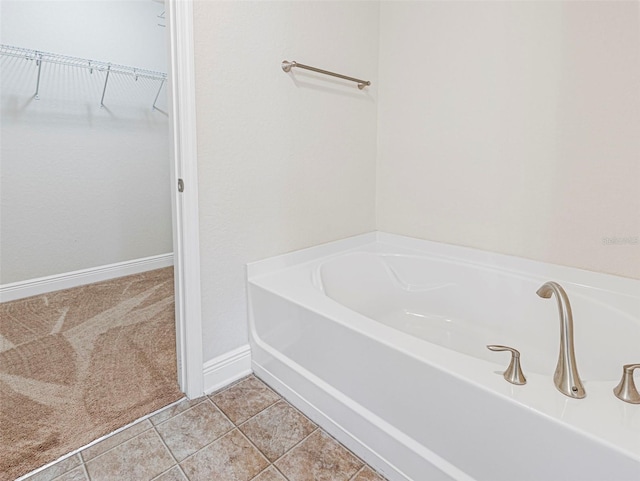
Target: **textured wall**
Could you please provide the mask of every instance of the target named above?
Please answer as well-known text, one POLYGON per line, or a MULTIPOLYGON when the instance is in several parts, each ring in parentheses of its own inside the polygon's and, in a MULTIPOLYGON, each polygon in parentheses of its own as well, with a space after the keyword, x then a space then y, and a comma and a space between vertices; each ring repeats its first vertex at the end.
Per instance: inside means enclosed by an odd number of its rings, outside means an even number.
MULTIPOLYGON (((1 187, 0 236, 1 252, 0 283, 7 283, 171 252, 172 248, 169 170, 169 141, 167 116, 151 110, 159 82, 111 75, 105 97, 105 109, 99 108, 105 73, 43 63, 39 101, 34 99, 37 69, 33 62, 0 56, 0 124, 2 131, 0 150, 1 187)), ((112 2, 50 1, 39 2, 3 1, 1 7, 2 33, 0 43, 158 70, 166 70, 165 29, 157 26, 163 6, 154 2, 137 0, 112 2)), ((165 96, 161 95, 158 105, 166 110, 165 96)))
POLYGON ((543 261, 636 278, 640 278, 640 8, 639 2, 382 2, 380 31, 377 196, 378 230, 525 257, 543 261))
POLYGON ((378 22, 379 4, 372 2, 199 2, 194 4, 199 176, 204 358, 208 360, 247 342, 247 329, 244 266, 247 262, 375 230, 376 89, 378 22), (284 58, 372 80, 373 86, 360 92, 354 84, 302 71, 287 75, 279 67, 284 58))

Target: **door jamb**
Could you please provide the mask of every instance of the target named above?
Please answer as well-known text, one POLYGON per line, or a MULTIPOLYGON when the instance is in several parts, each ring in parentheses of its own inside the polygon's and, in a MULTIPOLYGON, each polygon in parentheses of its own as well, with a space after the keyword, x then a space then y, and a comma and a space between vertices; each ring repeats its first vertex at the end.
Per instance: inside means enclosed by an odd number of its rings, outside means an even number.
POLYGON ((195 78, 193 32, 193 0, 166 0, 169 49, 169 87, 170 123, 172 146, 172 203, 176 313, 176 333, 178 380, 181 389, 191 400, 204 394, 200 269, 198 195, 195 78), (184 192, 178 192, 178 178, 184 181, 184 192))

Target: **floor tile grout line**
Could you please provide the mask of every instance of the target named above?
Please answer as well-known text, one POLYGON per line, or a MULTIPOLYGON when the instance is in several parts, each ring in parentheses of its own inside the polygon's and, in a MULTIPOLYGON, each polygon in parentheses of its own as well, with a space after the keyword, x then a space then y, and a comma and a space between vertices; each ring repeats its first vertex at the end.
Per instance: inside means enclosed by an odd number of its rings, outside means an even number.
POLYGON ((87 481, 91 481, 91 478, 88 471, 86 464, 80 455, 81 463, 81 465, 87 481))
MULTIPOLYGON (((186 413, 208 401, 212 401, 205 395, 201 397, 201 401, 180 412, 176 413, 165 420, 156 424, 151 421, 152 427, 160 439, 162 444, 169 453, 175 464, 152 479, 158 478, 166 473, 176 467, 181 472, 185 479, 189 479, 176 457, 167 444, 158 427, 168 422, 181 415, 186 413)), ((186 398, 185 397, 186 402, 191 401, 186 398)))
POLYGON ((254 377, 253 373, 251 373, 247 375, 233 381, 227 385, 220 388, 208 394, 205 395, 208 397, 212 397, 216 395, 220 394, 246 381, 252 377, 254 377))
POLYGON ((206 396, 203 396, 203 399, 199 402, 188 408, 175 414, 167 419, 162 421, 155 424, 150 420, 151 423, 153 427, 156 427, 166 423, 171 420, 181 415, 190 411, 201 404, 207 401, 206 396))
POLYGON ((256 449, 259 454, 267 461, 267 466, 264 468, 265 470, 272 464, 268 457, 247 437, 240 429, 236 427, 236 428, 242 437, 247 440, 248 443, 256 449))
MULTIPOLYGON (((281 395, 272 389, 265 383, 254 375, 252 374, 244 379, 247 380, 251 377, 255 377, 259 381, 270 391, 279 398, 245 420, 239 423, 233 422, 227 415, 227 418, 235 425, 233 426, 239 427, 266 410, 270 408, 277 403, 281 401, 286 401, 281 395)), ((213 396, 209 396, 211 402, 226 415, 221 407, 213 400, 213 396)))
MULTIPOLYGON (((151 478, 151 481, 156 479, 167 472, 172 469, 178 464, 170 449, 167 446, 162 437, 153 424, 152 424, 151 428, 146 430, 130 439, 118 444, 113 448, 107 451, 107 452, 125 444, 141 435, 146 433, 152 429, 158 437, 161 443, 175 463, 157 475, 151 478)), ((106 452, 96 457, 92 459, 95 459, 101 457, 106 452)))
POLYGON ((359 474, 363 471, 365 470, 365 469, 368 465, 365 463, 348 481, 354 481, 359 474))
POLYGON ((354 473, 354 475, 347 481, 353 481, 357 475, 367 467, 371 469, 377 474, 379 475, 379 473, 369 466, 369 464, 354 453, 346 446, 327 432, 321 427, 315 423, 312 423, 317 427, 312 432, 289 449, 278 458, 273 461, 272 464, 286 479, 288 479, 278 468, 275 463, 279 461, 310 437, 317 431, 325 434, 328 436, 341 447, 344 449, 358 461, 363 465, 354 473))
POLYGON ((259 382, 268 390, 273 394, 277 396, 282 399, 281 395, 262 380, 255 375, 255 373, 252 373, 239 380, 235 381, 231 384, 220 389, 220 390, 205 396, 215 403, 213 397, 223 393, 253 378, 259 382))
POLYGON ((255 480, 265 472, 273 465, 270 464, 267 466, 262 470, 254 476, 247 481, 253 481, 255 480))
MULTIPOLYGON (((171 457, 177 465, 179 463, 177 459, 165 441, 162 435, 157 429, 155 426, 153 428, 157 435, 159 437, 162 444, 169 453, 171 457)), ((172 467, 167 469, 168 470, 173 468, 173 465, 172 467)))
POLYGON ((165 475, 165 474, 174 469, 177 465, 172 465, 172 466, 165 470, 160 473, 149 480, 150 481, 154 481, 165 475))
POLYGON ((322 429, 318 426, 316 426, 316 428, 310 433, 302 439, 297 443, 295 444, 276 459, 271 463, 275 465, 275 463, 279 461, 290 452, 295 449, 304 442, 311 436, 316 432, 322 429))
POLYGON ((177 405, 186 399, 185 397, 180 399, 173 402, 126 425, 96 440, 81 448, 77 451, 80 456, 82 461, 85 462, 82 452, 89 448, 94 446, 98 444, 139 424, 144 423, 147 419, 152 427, 153 423, 149 419, 154 416, 165 410, 177 405))
POLYGON ((272 465, 277 472, 287 481, 289 481, 289 478, 274 464, 272 464, 272 465))
POLYGON ((281 394, 264 381, 260 378, 253 374, 253 376, 269 390, 274 394, 278 396, 281 399, 286 400, 281 394))
MULTIPOLYGON (((269 466, 273 464, 273 462, 268 458, 267 454, 263 452, 261 448, 256 445, 240 428, 239 424, 236 428, 244 438, 246 438, 249 443, 266 459, 269 464, 265 469, 266 470, 269 466)), ((247 423, 251 418, 241 424, 243 425, 247 423)), ((265 410, 269 408, 265 408, 262 412, 267 411, 265 410)))
POLYGON ((239 423, 234 422, 224 411, 221 407, 217 405, 213 399, 209 399, 217 409, 221 411, 224 416, 237 428, 241 425, 247 422, 258 415, 271 407, 281 400, 283 399, 278 395, 279 399, 265 407, 255 414, 245 420, 239 423))
POLYGON ((231 430, 235 429, 239 428, 238 427, 229 417, 222 409, 222 408, 217 405, 212 399, 208 399, 211 403, 223 416, 233 427, 231 430))
POLYGON ((261 413, 274 405, 279 401, 283 401, 287 402, 285 398, 281 396, 281 395, 253 373, 252 373, 247 376, 231 384, 212 394, 206 395, 213 404, 224 413, 223 409, 217 404, 213 398, 217 395, 227 391, 236 386, 247 381, 252 378, 254 378, 262 384, 265 388, 278 397, 278 399, 240 423, 233 422, 227 415, 227 418, 237 427, 247 422, 261 413))
POLYGON ((327 431, 324 431, 326 435, 327 435, 333 440, 339 444, 354 457, 363 464, 362 470, 365 466, 368 466, 368 463, 363 459, 355 453, 348 447, 327 431))
MULTIPOLYGON (((118 447, 136 438, 145 433, 154 427, 152 423, 149 421, 150 426, 134 436, 125 440, 121 442, 101 453, 87 460, 82 455, 83 451, 79 452, 82 462, 86 464, 95 460, 99 458, 113 450, 118 447)), ((113 436, 122 432, 124 432, 123 430, 110 436, 101 441, 105 441, 113 436)), ((140 422, 135 424, 141 424, 145 421, 140 422)), ((132 425, 128 427, 133 427, 133 425, 132 425)), ((97 442, 94 446, 98 444, 97 442)))
POLYGON ((184 470, 180 464, 179 462, 177 465, 179 470, 182 474, 184 478, 184 479, 189 480, 189 478, 184 470))
MULTIPOLYGON (((144 421, 149 421, 150 427, 144 430, 132 437, 123 441, 103 452, 95 456, 88 460, 85 460, 84 456, 82 456, 82 452, 89 448, 100 443, 96 443, 88 446, 78 453, 82 462, 86 464, 98 458, 111 451, 119 446, 128 442, 136 438, 145 433, 151 429, 155 429, 156 427, 151 420, 151 418, 166 409, 169 409, 174 406, 185 400, 187 398, 183 398, 155 412, 148 415, 144 418, 141 419, 116 432, 114 432, 109 435, 105 437, 99 442, 105 441, 123 432, 127 429, 138 425, 144 423, 144 421)), ((166 447, 166 445, 160 433, 156 429, 156 432, 159 436, 166 447)), ((182 412, 190 410, 190 408, 182 412)), ((172 416, 170 419, 176 416, 172 416)), ((200 404, 199 402, 196 406, 200 404)))
POLYGON ((249 418, 242 422, 238 424, 234 423, 234 426, 235 424, 238 428, 241 424, 243 424, 257 416, 263 412, 270 408, 277 403, 280 402, 281 398, 270 404, 249 418))
MULTIPOLYGON (((235 426, 239 428, 253 419, 265 411, 271 408, 276 404, 282 401, 297 412, 303 416, 310 422, 315 426, 318 427, 317 423, 313 421, 305 414, 278 393, 269 388, 280 398, 274 402, 244 421, 238 424, 234 423, 235 426)), ((222 412, 222 408, 216 405, 222 412)), ((211 400, 214 404, 215 404, 215 401, 211 400)))
MULTIPOLYGON (((263 452, 261 448, 256 445, 249 437, 248 435, 241 431, 239 427, 237 427, 238 431, 243 435, 255 449, 257 449, 260 454, 266 459, 270 466, 274 464, 272 463, 276 461, 271 461, 268 457, 266 453, 263 452)), ((265 469, 265 471, 268 467, 268 465, 265 469)))
POLYGON ((268 463, 270 464, 248 481, 254 481, 260 476, 272 467, 275 471, 281 475, 285 481, 289 481, 289 477, 288 479, 276 466, 271 463, 268 463))
MULTIPOLYGON (((170 454, 175 461, 179 469, 187 480, 189 480, 189 478, 180 464, 185 461, 189 458, 195 455, 199 452, 217 441, 235 429, 238 428, 227 418, 227 419, 233 427, 220 435, 210 442, 200 448, 193 453, 184 458, 182 461, 178 461, 173 453, 166 443, 160 432, 154 427, 163 444, 170 454)), ((204 402, 209 401, 213 404, 215 408, 219 410, 223 416, 227 417, 226 416, 222 410, 215 405, 210 399, 206 399, 202 401, 204 402)), ((203 403, 199 403, 195 406, 198 406, 203 403)), ((190 408, 183 412, 186 412, 192 408, 190 408)), ((178 414, 182 414, 182 412, 178 414)))
POLYGON ((304 413, 286 399, 285 398, 281 398, 287 405, 301 415, 308 421, 314 425, 314 426, 318 427, 320 426, 316 423, 304 413))
POLYGON ((253 377, 254 377, 264 385, 270 390, 275 393, 279 395, 276 390, 269 385, 269 384, 253 373, 253 377))
MULTIPOLYGON (((275 463, 285 456, 286 454, 294 449, 319 430, 327 435, 342 447, 358 461, 363 464, 360 468, 349 481, 350 481, 358 474, 368 466, 368 463, 358 456, 350 449, 326 431, 281 395, 253 373, 243 380, 247 380, 253 376, 275 394, 279 397, 279 399, 241 423, 237 424, 232 422, 241 433, 244 434, 240 428, 247 423, 260 414, 269 409, 279 402, 282 401, 294 409, 315 426, 315 429, 308 435, 286 451, 271 463, 276 468, 275 463)), ((257 449, 264 455, 259 448, 257 449)), ((214 402, 212 398, 210 398, 213 403, 214 402)), ((221 411, 223 410, 219 407, 221 411)))
MULTIPOLYGON (((183 475, 185 479, 189 479, 179 462, 171 450, 166 443, 160 432, 156 429, 156 426, 153 427, 160 438, 160 440, 176 463, 176 464, 168 469, 164 472, 159 475, 158 477, 172 469, 177 466, 179 470, 183 475)), ((198 403, 199 406, 202 403, 198 403)))
MULTIPOLYGON (((80 464, 71 469, 54 477, 55 478, 50 478, 49 477, 50 481, 55 481, 60 479, 64 476, 65 476, 83 466, 84 465, 80 464)), ((82 470, 85 474, 87 481, 89 479, 87 473, 86 475, 86 471, 82 470)))
POLYGON ((170 467, 149 480, 150 481, 155 481, 174 469, 174 468, 178 468, 178 470, 182 473, 184 477, 188 480, 188 478, 184 472, 181 468, 179 464, 175 464, 170 467))
POLYGON ((266 457, 271 464, 276 462, 288 452, 292 450, 310 436, 318 429, 320 429, 318 425, 312 421, 305 415, 294 406, 289 403, 283 397, 279 400, 251 418, 241 424, 236 426, 239 431, 246 437, 247 437, 252 444, 266 457), (266 411, 271 408, 277 404, 281 401, 297 413, 304 417, 313 427, 312 431, 307 435, 297 442, 283 453, 277 458, 273 462, 268 458, 266 453, 263 452, 262 449, 257 446, 242 429, 243 425, 244 426, 260 414, 266 411))
POLYGON ((83 462, 81 456, 80 458, 79 453, 76 453, 72 455, 66 455, 62 458, 53 463, 50 464, 46 467, 38 468, 38 470, 26 474, 22 476, 15 479, 15 481, 22 481, 20 480, 28 481, 35 476, 49 468, 51 468, 59 463, 62 463, 74 457, 74 456, 78 456, 79 463, 71 468, 66 470, 52 478, 52 481, 60 477, 65 475, 81 466, 83 462))
POLYGON ((248 375, 234 381, 228 385, 224 386, 221 388, 209 394, 205 394, 205 396, 211 398, 216 395, 220 394, 248 380, 252 377, 256 377, 257 380, 258 378, 252 373, 248 375))
POLYGON ((274 406, 278 403, 282 401, 283 401, 287 402, 282 398, 281 398, 269 405, 260 411, 244 421, 240 422, 242 423, 237 424, 233 423, 239 428, 247 423, 256 417, 274 406))
POLYGON ((189 455, 179 463, 177 464, 183 463, 190 458, 191 458, 203 450, 207 448, 222 438, 226 436, 235 430, 240 430, 234 425, 230 430, 220 435, 216 438, 203 446, 193 453, 189 455))

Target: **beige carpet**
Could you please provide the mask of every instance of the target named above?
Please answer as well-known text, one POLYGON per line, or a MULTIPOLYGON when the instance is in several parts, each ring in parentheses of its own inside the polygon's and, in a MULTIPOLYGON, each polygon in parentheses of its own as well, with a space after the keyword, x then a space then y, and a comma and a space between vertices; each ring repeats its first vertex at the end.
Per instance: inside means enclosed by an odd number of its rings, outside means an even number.
POLYGON ((12 480, 182 397, 177 384, 173 284, 173 269, 167 268, 85 286, 0 304, 0 481, 12 480))

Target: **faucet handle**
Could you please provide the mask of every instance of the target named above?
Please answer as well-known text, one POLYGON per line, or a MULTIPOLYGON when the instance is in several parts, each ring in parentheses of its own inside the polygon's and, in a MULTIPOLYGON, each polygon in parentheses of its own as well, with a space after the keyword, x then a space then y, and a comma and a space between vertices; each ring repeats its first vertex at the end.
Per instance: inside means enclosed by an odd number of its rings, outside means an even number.
POLYGON ((487 345, 487 349, 494 351, 509 351, 512 355, 510 363, 507 369, 503 374, 503 377, 509 382, 513 384, 520 385, 526 384, 526 379, 522 371, 520 363, 520 352, 513 348, 502 345, 487 345))
POLYGON ((623 366, 623 375, 619 384, 615 387, 613 391, 616 396, 623 401, 634 404, 640 404, 640 394, 637 389, 634 382, 633 373, 634 369, 640 368, 640 364, 628 364, 623 366))

